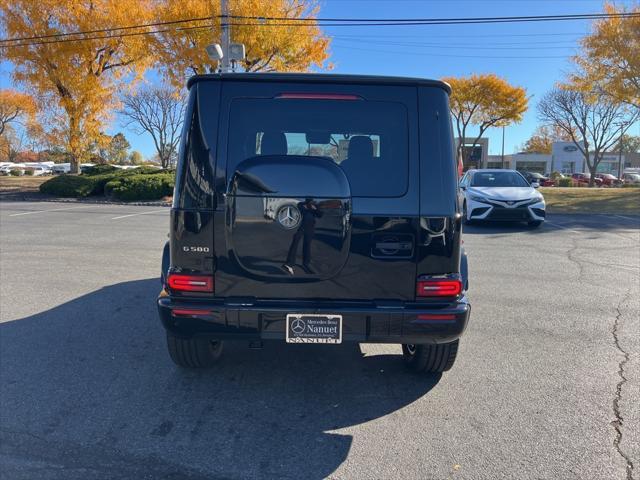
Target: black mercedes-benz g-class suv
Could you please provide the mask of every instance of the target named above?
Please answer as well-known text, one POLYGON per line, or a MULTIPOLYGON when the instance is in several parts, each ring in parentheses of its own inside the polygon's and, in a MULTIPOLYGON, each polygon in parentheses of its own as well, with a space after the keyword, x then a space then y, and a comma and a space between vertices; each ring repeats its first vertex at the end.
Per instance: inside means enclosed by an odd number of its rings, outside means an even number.
POLYGON ((167 332, 169 354, 176 364, 186 367, 209 367, 220 355, 223 341, 240 340, 259 345, 266 339, 293 343, 340 343, 344 341, 401 344, 406 365, 416 371, 442 372, 452 367, 468 317, 466 258, 461 247, 461 217, 457 199, 457 174, 448 100, 449 86, 443 82, 423 79, 319 74, 237 74, 198 75, 188 80, 189 98, 178 162, 168 243, 162 259, 162 291, 158 300, 160 318, 167 332))

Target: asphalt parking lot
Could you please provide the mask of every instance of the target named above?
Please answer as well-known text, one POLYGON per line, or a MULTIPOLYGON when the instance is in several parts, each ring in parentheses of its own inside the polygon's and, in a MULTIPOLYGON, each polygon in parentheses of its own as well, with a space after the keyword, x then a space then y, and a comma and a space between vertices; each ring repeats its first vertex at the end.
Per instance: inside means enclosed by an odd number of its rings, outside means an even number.
POLYGON ((535 231, 519 225, 466 227, 465 245, 470 257, 472 317, 455 367, 442 377, 415 376, 402 370, 399 345, 298 346, 268 343, 263 350, 249 350, 243 345, 229 346, 220 364, 210 371, 183 372, 170 362, 155 307, 161 250, 167 236, 168 208, 58 203, 1 202, 0 213, 0 474, 7 479, 98 479, 107 478, 226 479, 412 478, 429 479, 640 479, 640 218, 623 216, 550 216, 547 224, 535 231))

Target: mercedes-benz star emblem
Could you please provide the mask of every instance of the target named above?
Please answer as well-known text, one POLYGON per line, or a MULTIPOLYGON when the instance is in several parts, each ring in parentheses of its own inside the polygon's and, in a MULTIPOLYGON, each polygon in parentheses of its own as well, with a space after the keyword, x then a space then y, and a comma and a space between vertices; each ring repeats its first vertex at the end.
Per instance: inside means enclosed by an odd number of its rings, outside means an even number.
POLYGON ((285 206, 281 207, 277 214, 277 220, 280 225, 286 229, 293 229, 297 227, 300 223, 301 215, 297 207, 290 205, 285 206))
POLYGON ((302 334, 305 330, 306 326, 305 321, 300 318, 295 318, 291 323, 291 330, 294 334, 298 335, 302 334))

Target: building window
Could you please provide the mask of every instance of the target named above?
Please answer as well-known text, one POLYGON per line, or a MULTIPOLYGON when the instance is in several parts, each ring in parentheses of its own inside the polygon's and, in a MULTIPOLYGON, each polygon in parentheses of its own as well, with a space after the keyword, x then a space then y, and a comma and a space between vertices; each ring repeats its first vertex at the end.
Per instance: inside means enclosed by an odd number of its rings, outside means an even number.
POLYGON ((483 150, 482 145, 477 145, 473 147, 470 145, 464 145, 464 158, 465 158, 463 166, 465 170, 482 168, 482 164, 483 150))

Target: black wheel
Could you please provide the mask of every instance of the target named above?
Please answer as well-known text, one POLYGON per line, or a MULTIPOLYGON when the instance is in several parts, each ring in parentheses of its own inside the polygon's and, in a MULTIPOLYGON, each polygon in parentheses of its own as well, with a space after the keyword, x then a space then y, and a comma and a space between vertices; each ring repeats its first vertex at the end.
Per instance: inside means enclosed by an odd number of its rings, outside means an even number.
POLYGON ((420 345, 406 344, 402 345, 404 364, 411 370, 416 372, 437 373, 448 371, 453 365, 455 361, 458 349, 459 340, 445 344, 420 345))
POLYGON ((223 346, 222 342, 199 338, 183 339, 172 335, 171 333, 167 332, 167 340, 168 350, 171 358, 176 365, 186 368, 207 368, 214 365, 221 355, 223 346))
POLYGON ((543 222, 541 221, 530 221, 529 223, 528 221, 528 226, 532 228, 537 228, 542 225, 543 222))

